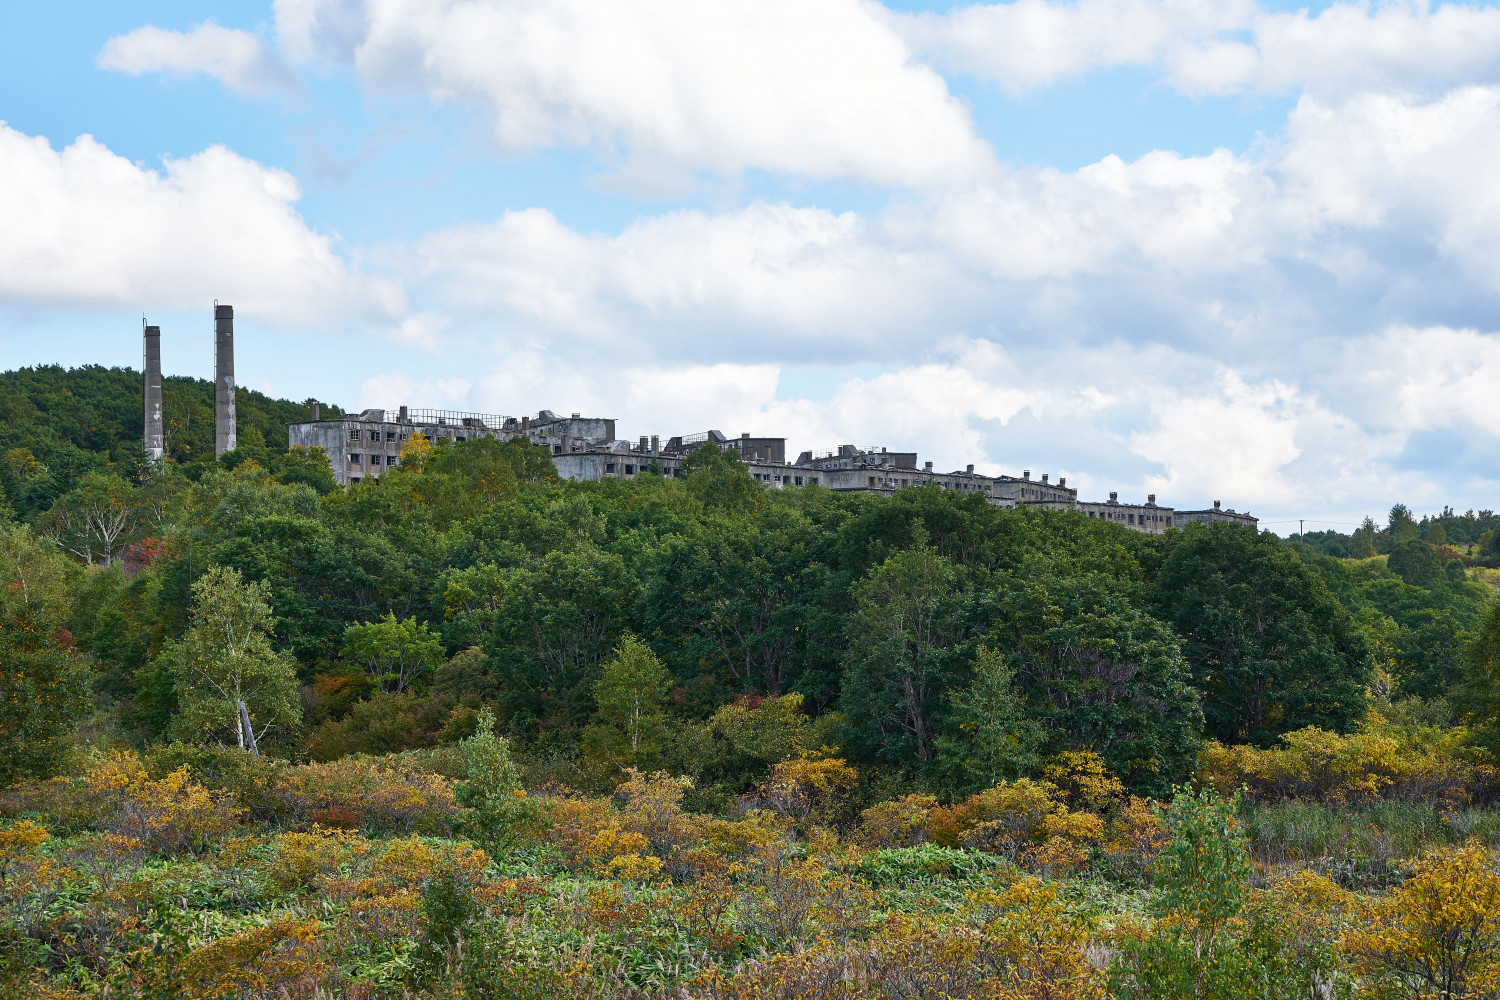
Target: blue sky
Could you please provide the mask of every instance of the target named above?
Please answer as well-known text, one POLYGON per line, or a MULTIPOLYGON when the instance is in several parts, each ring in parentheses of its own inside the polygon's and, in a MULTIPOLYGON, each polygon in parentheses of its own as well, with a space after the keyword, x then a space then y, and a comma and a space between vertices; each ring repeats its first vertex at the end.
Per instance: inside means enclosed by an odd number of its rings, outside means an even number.
POLYGON ((276 2, 13 5, 0 52, 0 364, 138 364, 139 316, 161 323, 168 370, 207 374, 212 300, 237 305, 241 381, 280 395, 360 406, 409 402, 515 414, 545 408, 606 413, 630 436, 713 428, 786 435, 793 451, 854 441, 917 450, 943 467, 1052 471, 1097 497, 1111 490, 1193 508, 1216 498, 1266 517, 1348 523, 1402 500, 1420 510, 1497 506, 1500 366, 1500 13, 1493 5, 1335 4, 1309 8, 1235 0, 1025 0, 992 6, 803 0, 280 0, 276 2))

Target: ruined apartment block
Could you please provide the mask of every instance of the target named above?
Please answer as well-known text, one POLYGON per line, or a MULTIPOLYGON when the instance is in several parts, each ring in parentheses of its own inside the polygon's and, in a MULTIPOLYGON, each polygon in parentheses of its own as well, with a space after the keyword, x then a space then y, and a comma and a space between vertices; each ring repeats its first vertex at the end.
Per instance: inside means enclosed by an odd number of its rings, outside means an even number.
MULTIPOLYGON (((930 460, 919 464, 917 453, 846 444, 827 453, 802 452, 788 463, 785 438, 753 437, 748 431, 732 439, 716 429, 666 438, 643 435, 633 441, 617 439, 615 419, 558 415, 546 409, 531 417, 413 408, 367 409, 358 414, 323 420, 318 403, 310 404, 309 419, 288 425, 289 447, 321 447, 327 455, 336 481, 345 486, 378 479, 401 462, 401 452, 416 433, 433 442, 461 443, 478 438, 524 439, 549 451, 560 478, 575 480, 631 479, 646 474, 681 477, 683 460, 695 449, 709 443, 740 455, 753 479, 773 489, 815 485, 837 491, 886 495, 926 486, 982 497, 987 504, 1009 508, 1032 506, 1075 511, 1153 535, 1195 521, 1233 523, 1256 529, 1257 519, 1214 502, 1212 508, 1185 512, 1157 505, 1153 494, 1142 504, 1121 503, 1113 491, 1106 502, 1082 501, 1060 476, 1054 484, 1046 472, 1034 481, 1029 469, 1018 476, 986 476, 968 464, 963 471, 939 472, 930 460)), ((214 332, 216 417, 215 452, 218 457, 236 447, 233 307, 214 302, 214 332)), ((144 448, 153 461, 164 456, 160 329, 143 323, 143 360, 144 448)))

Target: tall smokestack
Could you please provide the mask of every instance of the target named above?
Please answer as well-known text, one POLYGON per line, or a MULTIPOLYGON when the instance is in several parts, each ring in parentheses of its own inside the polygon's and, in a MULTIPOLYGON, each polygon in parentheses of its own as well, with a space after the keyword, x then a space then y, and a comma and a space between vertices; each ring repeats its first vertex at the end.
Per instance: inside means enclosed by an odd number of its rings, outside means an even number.
POLYGON ((143 427, 143 445, 148 461, 155 463, 162 461, 164 454, 164 432, 162 402, 162 382, 159 326, 146 325, 143 318, 144 418, 143 427))
POLYGON ((215 449, 216 458, 237 447, 234 368, 233 306, 221 305, 215 301, 215 392, 216 414, 215 449))

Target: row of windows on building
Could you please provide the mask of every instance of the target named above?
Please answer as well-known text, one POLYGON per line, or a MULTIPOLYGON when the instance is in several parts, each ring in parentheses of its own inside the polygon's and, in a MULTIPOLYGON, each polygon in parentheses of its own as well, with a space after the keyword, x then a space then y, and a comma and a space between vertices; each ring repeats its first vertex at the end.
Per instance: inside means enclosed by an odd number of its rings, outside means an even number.
POLYGON ((364 459, 368 457, 368 464, 372 466, 378 466, 383 463, 389 466, 395 466, 399 464, 399 457, 395 455, 372 454, 365 456, 360 453, 348 453, 348 465, 365 465, 364 459))
POLYGON ((785 485, 793 485, 800 486, 805 484, 816 485, 818 481, 817 477, 807 477, 777 474, 752 472, 752 477, 760 481, 769 483, 773 482, 785 485))
MULTIPOLYGON (((869 488, 908 488, 913 482, 907 478, 883 477, 867 476, 867 484, 869 488)), ((956 482, 936 481, 939 486, 944 489, 980 491, 985 491, 984 485, 964 482, 956 482)), ((916 485, 923 485, 924 480, 917 480, 916 485)), ((929 484, 935 480, 925 480, 929 484)))
POLYGON ((1088 517, 1093 518, 1118 520, 1132 525, 1136 524, 1161 523, 1168 527, 1172 526, 1173 518, 1168 515, 1143 513, 1139 514, 1125 512, 1097 513, 1089 510, 1088 517))

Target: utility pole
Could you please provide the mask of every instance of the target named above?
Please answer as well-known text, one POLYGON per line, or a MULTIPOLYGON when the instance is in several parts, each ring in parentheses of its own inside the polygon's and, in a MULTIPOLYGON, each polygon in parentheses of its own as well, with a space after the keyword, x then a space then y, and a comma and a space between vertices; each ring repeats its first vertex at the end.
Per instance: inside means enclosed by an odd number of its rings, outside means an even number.
POLYGON ((1305 535, 1304 528, 1305 519, 1299 519, 1299 541, 1305 542, 1304 533, 1305 535))

